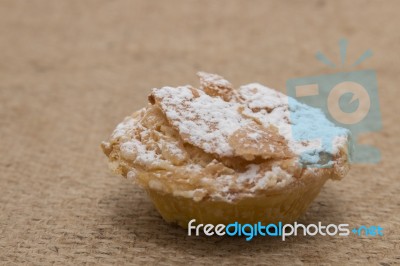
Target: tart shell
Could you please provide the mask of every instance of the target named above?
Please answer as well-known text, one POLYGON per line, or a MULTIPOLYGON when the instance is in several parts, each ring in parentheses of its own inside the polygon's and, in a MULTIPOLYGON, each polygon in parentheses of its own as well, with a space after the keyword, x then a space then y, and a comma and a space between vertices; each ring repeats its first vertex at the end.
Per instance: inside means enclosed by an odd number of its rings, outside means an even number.
POLYGON ((265 224, 282 222, 283 223, 293 223, 305 212, 309 205, 318 195, 327 178, 321 178, 308 184, 300 183, 288 189, 284 192, 276 192, 272 191, 250 197, 242 198, 234 202, 230 202, 214 200, 206 200, 196 201, 191 198, 187 198, 171 194, 148 188, 146 190, 157 210, 166 222, 170 223, 174 223, 184 228, 188 228, 188 222, 195 218, 197 224, 225 224, 225 225, 236 222, 243 224, 247 223, 252 224, 259 222, 265 224))

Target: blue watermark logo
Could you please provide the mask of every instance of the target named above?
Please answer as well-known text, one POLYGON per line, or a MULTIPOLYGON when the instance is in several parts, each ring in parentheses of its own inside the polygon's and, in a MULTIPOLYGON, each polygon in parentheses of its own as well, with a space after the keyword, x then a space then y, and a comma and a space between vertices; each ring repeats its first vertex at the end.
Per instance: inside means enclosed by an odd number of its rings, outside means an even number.
MULTIPOLYGON (((323 129, 324 127, 323 120, 319 121, 317 116, 311 116, 305 111, 299 111, 299 102, 320 109, 330 121, 339 127, 348 129, 351 133, 350 144, 351 155, 350 159, 352 163, 375 163, 379 162, 381 157, 380 152, 377 148, 370 146, 358 143, 358 137, 362 134, 380 130, 382 126, 378 95, 378 89, 376 73, 374 70, 368 69, 367 70, 349 71, 339 71, 338 73, 289 79, 287 82, 287 93, 289 97, 289 104, 290 116, 292 123, 292 132, 293 138, 297 141, 319 141, 323 148, 322 150, 329 154, 332 148, 336 137, 345 135, 338 127, 335 131, 331 127, 325 133, 323 129), (310 125, 315 129, 310 131, 310 125), (308 121, 311 119, 315 121, 308 121)), ((341 65, 345 67, 346 63, 347 41, 343 38, 339 43, 341 58, 341 65)), ((331 68, 337 68, 336 64, 332 63, 325 55, 320 52, 316 54, 316 58, 331 68)), ((371 51, 367 49, 352 66, 356 66, 372 55, 371 51)), ((316 151, 305 151, 302 157, 302 161, 310 161, 310 153, 316 151)), ((326 164, 321 167, 331 167, 326 164)))

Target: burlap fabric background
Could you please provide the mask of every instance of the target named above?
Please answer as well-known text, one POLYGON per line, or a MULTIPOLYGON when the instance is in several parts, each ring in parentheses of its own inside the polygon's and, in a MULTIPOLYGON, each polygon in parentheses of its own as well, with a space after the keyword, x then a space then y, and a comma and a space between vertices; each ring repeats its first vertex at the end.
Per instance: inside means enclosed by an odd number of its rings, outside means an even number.
POLYGON ((225 265, 234 263, 283 264, 326 264, 353 263, 390 265, 400 263, 400 242, 399 121, 400 21, 398 1, 89 1, 11 1, 0 1, 0 151, 0 264, 93 264, 157 263, 161 264, 216 263, 225 265), (100 151, 99 144, 123 117, 146 104, 146 97, 150 88, 166 85, 198 84, 195 72, 201 70, 220 73, 237 85, 257 81, 285 91, 286 79, 337 72, 314 60, 315 51, 324 51, 334 62, 340 62, 337 41, 344 36, 349 40, 348 61, 353 63, 363 51, 371 48, 375 54, 356 69, 372 68, 377 71, 384 130, 364 136, 361 141, 377 146, 382 152, 382 162, 377 165, 355 165, 344 181, 328 183, 301 221, 308 223, 314 222, 377 225, 384 227, 385 237, 293 237, 284 242, 271 238, 258 238, 248 243, 242 238, 187 237, 185 230, 165 224, 144 193, 133 185, 108 173, 105 156, 100 151))

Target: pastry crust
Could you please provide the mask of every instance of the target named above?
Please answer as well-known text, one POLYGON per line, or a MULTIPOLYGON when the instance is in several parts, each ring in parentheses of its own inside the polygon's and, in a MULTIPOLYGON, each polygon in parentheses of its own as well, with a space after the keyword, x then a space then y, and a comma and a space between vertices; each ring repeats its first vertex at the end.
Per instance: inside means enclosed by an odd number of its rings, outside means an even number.
POLYGON ((214 223, 220 222, 225 223, 234 219, 246 221, 254 221, 261 218, 269 211, 268 220, 283 217, 281 220, 293 221, 304 211, 317 194, 327 179, 342 179, 349 169, 347 144, 349 136, 348 131, 336 127, 327 120, 319 110, 297 103, 295 112, 304 112, 325 119, 322 127, 330 127, 339 132, 331 150, 322 148, 311 141, 297 141, 291 137, 291 124, 288 97, 281 93, 258 84, 245 85, 236 90, 228 81, 217 75, 200 72, 200 89, 188 86, 153 89, 149 97, 149 105, 126 118, 117 127, 108 141, 102 143, 102 149, 109 159, 111 169, 116 173, 133 180, 147 191, 163 217, 168 221, 177 223, 184 227, 187 225, 187 219, 197 217, 198 221, 214 223), (301 155, 305 151, 309 152, 309 162, 300 161, 301 155), (250 210, 254 215, 243 215, 250 210), (326 160, 324 153, 329 155, 326 160))

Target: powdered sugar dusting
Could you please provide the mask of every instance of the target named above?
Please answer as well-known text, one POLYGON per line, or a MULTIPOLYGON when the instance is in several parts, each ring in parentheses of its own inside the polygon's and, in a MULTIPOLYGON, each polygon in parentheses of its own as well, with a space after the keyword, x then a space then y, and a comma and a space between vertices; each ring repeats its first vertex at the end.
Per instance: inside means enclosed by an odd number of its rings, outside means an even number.
POLYGON ((256 177, 260 170, 260 166, 255 164, 250 164, 245 172, 239 174, 239 177, 237 178, 237 182, 241 183, 245 183, 254 180, 255 176, 256 177))
POLYGON ((135 123, 134 119, 131 117, 126 117, 123 122, 119 123, 116 128, 113 132, 111 138, 112 141, 114 141, 121 137, 122 137, 127 134, 128 131, 134 127, 134 123, 135 123))
MULTIPOLYGON (((320 110, 300 103, 294 99, 272 89, 256 83, 245 85, 236 91, 229 82, 220 76, 200 72, 201 84, 199 89, 189 86, 153 88, 150 98, 151 105, 135 113, 132 117, 128 117, 116 127, 109 141, 102 144, 103 149, 110 158, 110 168, 120 173, 126 173, 127 179, 141 180, 141 171, 155 175, 146 181, 151 189, 164 190, 173 183, 173 178, 186 183, 178 185, 172 190, 174 195, 201 200, 207 196, 228 201, 234 200, 238 195, 245 196, 260 190, 283 187, 292 182, 299 177, 296 171, 296 160, 301 157, 311 164, 318 164, 325 153, 336 154, 340 147, 347 145, 348 131, 331 123, 320 110), (236 168, 236 160, 242 164, 236 168), (128 171, 120 171, 128 165, 128 171), (331 139, 333 143, 328 143, 325 139, 331 139), (193 153, 196 160, 192 159, 193 153)), ((340 175, 345 175, 346 169, 340 168, 340 175)), ((309 173, 316 172, 309 168, 309 173)))
POLYGON ((337 153, 340 147, 347 145, 347 139, 350 132, 343 128, 337 127, 327 119, 321 110, 301 103, 292 98, 274 90, 259 84, 251 84, 240 87, 239 93, 249 108, 242 111, 246 116, 255 118, 259 121, 266 127, 273 125, 279 129, 279 133, 288 141, 288 145, 292 152, 297 155, 301 155, 308 163, 317 164, 320 160, 320 152, 327 152, 333 154, 337 153), (320 141, 321 137, 328 141, 320 141), (252 110, 257 109, 257 111, 252 110))
POLYGON ((256 108, 265 109, 263 108, 271 109, 287 104, 287 99, 286 95, 257 83, 252 83, 240 87, 238 90, 240 96, 248 105, 251 109, 256 108))
POLYGON ((225 156, 229 156, 233 155, 233 148, 228 144, 228 139, 236 130, 247 125, 250 121, 242 117, 238 111, 241 105, 237 103, 227 102, 218 97, 211 97, 200 90, 196 90, 199 96, 195 97, 192 92, 194 89, 189 86, 175 88, 167 87, 153 90, 153 95, 161 100, 161 106, 167 116, 178 129, 183 138, 187 138, 189 142, 201 148, 210 153, 216 153, 225 156))
POLYGON ((222 87, 232 87, 231 83, 220 76, 219 75, 202 72, 201 71, 196 74, 202 79, 203 83, 212 84, 215 86, 222 87))
POLYGON ((293 181, 293 179, 292 175, 287 172, 280 167, 276 165, 274 165, 270 171, 266 171, 256 182, 256 185, 251 189, 254 191, 258 189, 265 189, 269 187, 282 187, 287 184, 293 181))
MULTIPOLYGON (((235 156, 235 151, 229 143, 228 139, 236 131, 243 128, 250 123, 257 121, 265 128, 272 126, 278 128, 279 133, 287 141, 290 151, 297 155, 302 155, 304 159, 313 164, 320 162, 320 152, 337 153, 339 148, 346 145, 348 131, 342 128, 335 127, 320 110, 300 103, 294 99, 274 90, 259 84, 254 83, 240 87, 239 94, 241 98, 240 102, 228 102, 217 96, 213 97, 200 90, 187 86, 175 88, 169 87, 164 87, 160 89, 153 89, 152 93, 159 101, 167 117, 178 130, 183 139, 209 153, 214 153, 224 156, 235 156), (314 139, 318 139, 321 135, 331 137, 342 136, 335 143, 322 142, 322 146, 316 145, 314 139), (293 128, 297 130, 293 133, 293 128)), ((245 138, 260 141, 260 136, 255 132, 248 132, 245 138)), ((270 150, 276 151, 277 146, 269 145, 270 150)))

